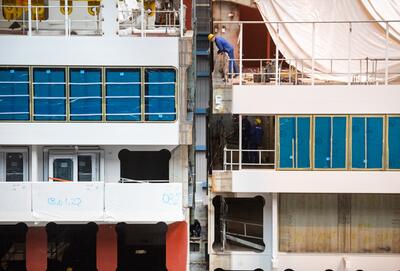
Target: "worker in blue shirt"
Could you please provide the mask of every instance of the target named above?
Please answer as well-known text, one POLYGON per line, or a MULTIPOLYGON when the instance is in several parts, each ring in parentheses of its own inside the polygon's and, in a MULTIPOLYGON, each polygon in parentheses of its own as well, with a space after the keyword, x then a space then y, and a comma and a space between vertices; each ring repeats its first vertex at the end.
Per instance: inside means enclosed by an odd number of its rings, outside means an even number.
MULTIPOLYGON (((262 122, 260 118, 256 118, 254 124, 251 128, 250 136, 249 141, 249 146, 251 150, 258 150, 261 145, 262 147, 262 141, 264 133, 263 127, 261 126, 262 122)), ((259 163, 259 157, 258 152, 250 152, 249 157, 250 163, 259 163)))
POLYGON ((234 59, 235 59, 234 54, 234 48, 228 41, 221 37, 213 35, 214 34, 209 34, 208 36, 208 40, 215 43, 218 49, 218 54, 220 54, 227 53, 229 57, 229 74, 232 74, 232 68, 234 73, 233 76, 234 78, 238 76, 239 71, 236 63, 234 59))

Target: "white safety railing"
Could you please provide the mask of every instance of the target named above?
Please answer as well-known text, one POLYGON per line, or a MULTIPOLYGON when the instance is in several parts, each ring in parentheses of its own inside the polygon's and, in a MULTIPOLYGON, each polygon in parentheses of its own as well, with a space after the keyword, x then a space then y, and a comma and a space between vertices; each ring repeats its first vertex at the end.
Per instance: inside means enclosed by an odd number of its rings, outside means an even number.
POLYGON ((275 168, 275 150, 251 149, 241 149, 243 150, 235 149, 229 149, 226 147, 224 147, 223 164, 224 170, 233 170, 242 169, 242 167, 251 167, 273 169, 275 168))
MULTIPOLYGON (((352 72, 349 79, 349 72, 345 71, 340 71, 335 70, 335 66, 342 62, 348 62, 348 59, 314 59, 322 63, 326 63, 324 71, 314 70, 314 81, 305 70, 307 63, 312 63, 312 59, 287 59, 279 58, 278 60, 274 59, 241 59, 235 59, 239 67, 244 66, 239 73, 226 73, 228 79, 225 83, 234 85, 245 84, 277 84, 281 85, 288 84, 293 85, 348 84, 345 80, 350 79, 350 85, 362 84, 373 85, 385 84, 385 71, 385 59, 373 59, 369 58, 361 59, 351 59, 351 65, 356 63, 359 67, 357 71, 352 72), (342 77, 344 80, 335 80, 342 77), (319 79, 323 77, 327 79, 319 79)), ((389 72, 388 77, 400 77, 400 72, 389 72)), ((398 59, 389 59, 388 61, 391 63, 395 62, 400 64, 400 58, 398 59)), ((390 84, 400 84, 400 81, 389 81, 390 84)), ((224 61, 228 61, 226 58, 224 61)))
POLYGON ((118 15, 119 28, 118 32, 119 36, 138 36, 145 37, 149 35, 156 36, 184 36, 185 8, 183 5, 179 10, 171 9, 173 10, 155 10, 145 9, 143 6, 138 9, 129 10, 118 8, 118 15))
POLYGON ((0 5, 0 10, 13 10, 13 13, 7 18, 4 11, 0 17, 0 34, 11 35, 63 35, 67 36, 74 35, 83 35, 87 36, 94 35, 102 35, 102 5, 88 5, 81 1, 78 5, 68 6, 68 1, 65 1, 66 5, 33 5, 29 0, 27 5, 0 5))
POLYGON ((239 58, 234 59, 238 68, 238 72, 234 73, 229 73, 229 59, 225 54, 220 60, 224 68, 225 84, 273 84, 277 85, 284 84, 307 84, 311 85, 322 84, 346 84, 350 85, 355 84, 400 84, 400 72, 396 71, 390 71, 389 66, 396 64, 400 64, 400 58, 393 58, 389 57, 389 49, 390 39, 389 30, 392 24, 399 24, 400 20, 380 21, 336 21, 314 22, 290 22, 281 21, 275 22, 253 21, 214 21, 215 29, 224 28, 229 25, 239 26, 239 35, 237 43, 239 47, 239 58), (243 58, 243 37, 244 25, 257 24, 267 25, 274 28, 276 37, 279 41, 275 47, 275 58, 257 59, 247 59, 243 58), (280 42, 279 29, 287 24, 301 24, 310 26, 312 29, 310 37, 311 43, 311 57, 306 59, 290 59, 280 58, 280 42), (343 24, 345 29, 343 35, 348 35, 347 54, 348 58, 317 58, 315 49, 316 43, 316 27, 320 24, 343 24), (356 31, 355 26, 362 26, 368 24, 376 24, 382 26, 385 32, 385 49, 383 54, 379 58, 373 56, 360 59, 352 57, 352 32, 356 31), (335 68, 338 64, 342 67, 339 72, 335 68), (318 61, 318 67, 315 65, 318 61))

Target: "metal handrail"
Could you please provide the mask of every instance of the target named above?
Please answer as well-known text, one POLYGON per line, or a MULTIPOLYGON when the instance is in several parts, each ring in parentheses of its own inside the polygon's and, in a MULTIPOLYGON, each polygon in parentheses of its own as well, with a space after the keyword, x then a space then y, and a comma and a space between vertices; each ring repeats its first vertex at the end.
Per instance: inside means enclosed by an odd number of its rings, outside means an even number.
MULTIPOLYGON (((101 18, 102 10, 104 7, 102 4, 98 5, 73 5, 75 6, 68 5, 68 1, 65 1, 66 5, 37 5, 33 4, 23 5, 6 5, 0 4, 0 8, 13 8, 22 9, 22 18, 19 18, 10 20, 4 19, 0 19, 0 22, 13 22, 22 23, 22 29, 23 34, 27 34, 28 36, 32 36, 34 32, 39 34, 46 33, 42 31, 49 31, 49 33, 56 33, 63 30, 64 35, 67 36, 71 35, 71 33, 77 34, 76 31, 88 31, 86 30, 93 31, 93 34, 97 35, 101 35, 101 27, 100 23, 104 20, 101 18), (100 10, 97 12, 96 10, 96 16, 92 19, 73 19, 66 11, 62 19, 49 19, 43 20, 39 18, 38 13, 38 8, 43 8, 47 10, 58 9, 62 8, 87 9, 95 8, 100 10), (97 25, 91 29, 85 28, 81 29, 73 28, 72 25, 74 23, 93 23, 97 25), (57 28, 49 28, 39 27, 44 23, 58 23, 63 23, 64 27, 63 29, 57 28)), ((5 34, 12 34, 13 32, 9 31, 5 34)))
POLYGON ((224 149, 223 162, 223 167, 225 171, 229 169, 230 170, 234 170, 236 167, 239 168, 242 166, 260 166, 267 167, 273 169, 275 168, 275 161, 271 162, 263 162, 263 153, 272 153, 271 157, 275 160, 274 156, 276 150, 256 149, 241 149, 243 150, 235 149, 228 149, 225 145, 224 149), (257 154, 254 157, 256 161, 252 162, 245 159, 242 153, 253 154, 257 154), (234 153, 240 153, 241 151, 242 155, 235 156, 234 153), (243 157, 241 162, 239 157, 243 157))
MULTIPOLYGON (((322 73, 317 73, 315 65, 315 61, 320 59, 315 58, 315 37, 316 35, 315 26, 319 24, 344 24, 348 25, 346 32, 349 38, 347 51, 348 58, 342 60, 348 62, 348 70, 342 74, 347 76, 347 80, 343 80, 344 78, 338 81, 349 84, 350 85, 355 83, 359 84, 361 80, 356 80, 360 73, 354 73, 351 69, 351 65, 354 60, 351 56, 351 42, 352 24, 368 24, 373 23, 380 24, 384 29, 386 34, 385 37, 385 50, 384 57, 382 57, 382 61, 384 61, 384 72, 378 73, 374 73, 375 79, 372 83, 383 82, 386 86, 389 81, 389 75, 393 75, 389 71, 389 61, 393 61, 388 57, 390 35, 389 34, 390 23, 400 23, 400 20, 338 20, 334 21, 214 21, 214 25, 225 24, 233 25, 234 24, 239 25, 239 37, 238 41, 239 47, 239 73, 239 80, 236 84, 243 85, 243 61, 247 61, 242 57, 243 49, 243 32, 245 24, 261 24, 276 27, 276 35, 279 40, 279 26, 285 24, 308 24, 312 26, 312 33, 310 37, 312 43, 311 58, 309 59, 311 68, 306 69, 311 70, 308 75, 302 78, 309 78, 311 86, 312 84, 313 86, 318 78, 318 74, 324 74, 322 73), (382 79, 377 80, 377 75, 382 75, 382 79)), ((279 59, 279 41, 276 45, 274 64, 275 64, 275 78, 274 82, 277 86, 281 83, 279 70, 280 70, 279 61, 288 61, 279 59)), ((370 83, 369 79, 367 80, 363 79, 360 83, 370 83)), ((380 58, 375 60, 380 62, 380 58)), ((326 80, 331 82, 336 80, 326 80)), ((299 61, 302 59, 296 59, 299 61)))
MULTIPOLYGON (((305 63, 311 63, 312 59, 308 58, 297 59, 291 58, 271 59, 242 59, 241 63, 257 63, 257 67, 252 67, 247 70, 241 69, 242 79, 247 84, 255 84, 259 83, 263 84, 278 81, 280 85, 286 83, 293 84, 310 84, 310 77, 305 74, 303 70, 305 63), (274 65, 276 61, 279 61, 278 70, 276 70, 274 65), (268 67, 273 69, 268 72, 268 67), (257 81, 255 76, 259 76, 257 81), (285 69, 282 67, 285 65, 285 69)), ((379 62, 385 62, 386 60, 382 58, 356 58, 351 60, 351 63, 358 62, 359 70, 351 72, 351 77, 352 79, 351 84, 383 84, 385 80, 377 78, 379 76, 384 76, 386 72, 378 72, 378 65, 384 65, 379 62)), ((314 71, 314 76, 322 75, 339 76, 347 77, 350 74, 346 71, 342 72, 333 72, 334 62, 348 61, 347 59, 341 58, 317 58, 313 60, 327 61, 327 69, 320 71, 314 71)), ((319 83, 327 83, 332 84, 332 80, 319 80, 319 83)), ((400 63, 400 58, 389 58, 388 61, 395 61, 400 63)), ((232 75, 237 75, 240 73, 231 73, 227 72, 228 77, 232 77, 232 75)), ((238 84, 239 82, 231 80, 227 82, 234 84, 238 84)), ((388 72, 388 75, 400 75, 400 73, 392 73, 388 72)), ((236 61, 240 61, 240 59, 233 59, 236 61)))
MULTIPOLYGON (((183 7, 177 10, 151 10, 152 15, 148 17, 148 13, 141 5, 140 9, 129 11, 128 12, 132 14, 134 18, 128 21, 123 22, 119 22, 119 27, 118 34, 121 36, 131 36, 136 34, 144 37, 149 34, 159 34, 178 35, 183 36, 183 19, 184 21, 183 12, 183 7), (145 23, 144 21, 149 19, 149 17, 158 18, 156 17, 161 14, 166 16, 165 23, 157 24, 155 19, 154 24, 145 23)), ((118 10, 119 13, 125 13, 128 11, 122 10, 118 10)))

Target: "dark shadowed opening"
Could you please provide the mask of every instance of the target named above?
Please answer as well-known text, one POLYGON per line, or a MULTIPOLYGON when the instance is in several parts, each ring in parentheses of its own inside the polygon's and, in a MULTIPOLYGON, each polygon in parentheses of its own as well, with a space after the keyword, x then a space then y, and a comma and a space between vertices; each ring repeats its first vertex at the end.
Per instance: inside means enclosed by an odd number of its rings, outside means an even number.
POLYGON ((118 244, 118 264, 117 271, 130 271, 135 270, 158 271, 167 271, 166 266, 166 233, 168 228, 165 223, 151 224, 137 224, 133 225, 122 223, 117 224, 118 244))
POLYGON ((121 170, 121 178, 124 178, 134 180, 146 180, 163 181, 168 182, 169 178, 169 162, 171 155, 169 151, 165 149, 158 151, 131 151, 124 149, 119 152, 118 156, 120 160, 121 170))

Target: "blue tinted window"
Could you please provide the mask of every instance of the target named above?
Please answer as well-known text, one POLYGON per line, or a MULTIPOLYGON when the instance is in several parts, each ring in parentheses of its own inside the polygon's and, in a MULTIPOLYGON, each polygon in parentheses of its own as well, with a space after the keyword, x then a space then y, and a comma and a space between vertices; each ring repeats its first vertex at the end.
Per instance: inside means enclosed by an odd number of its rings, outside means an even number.
POLYGON ((298 117, 297 120, 297 167, 300 168, 309 168, 310 166, 310 118, 308 117, 298 117))
POLYGON ((29 73, 27 68, 0 68, 0 120, 29 120, 29 73))
POLYGON ((352 168, 382 168, 383 146, 383 117, 352 117, 352 168))
POLYGON ((34 120, 66 120, 66 102, 65 79, 65 70, 60 68, 35 68, 33 71, 34 97, 34 120))
POLYGON ((346 160, 346 117, 315 117, 315 148, 314 152, 315 154, 314 158, 315 168, 345 168, 346 160))
POLYGON ((295 123, 296 121, 294 117, 280 117, 279 120, 279 143, 280 147, 279 152, 279 162, 280 168, 292 168, 296 165, 294 163, 295 151, 295 143, 296 125, 295 123))
POLYGON ((141 76, 140 69, 106 69, 106 120, 111 121, 137 121, 141 120, 141 76))
POLYGON ((367 119, 367 168, 383 168, 383 118, 379 117, 372 117, 367 119))
POLYGON ((279 162, 280 168, 310 168, 310 117, 280 117, 279 120, 279 137, 280 146, 279 155, 280 153, 279 162))
POLYGON ((171 121, 176 119, 175 98, 175 90, 176 74, 175 70, 171 69, 146 69, 145 80, 145 115, 146 120, 155 121, 171 121))
POLYGON ((388 120, 388 156, 389 162, 388 160, 388 165, 390 169, 400 169, 400 117, 389 117, 388 120))
POLYGON ((97 121, 101 120, 102 114, 102 98, 101 75, 101 69, 90 69, 70 68, 70 93, 69 97, 70 103, 70 119, 80 121, 78 120, 87 121, 97 121))

